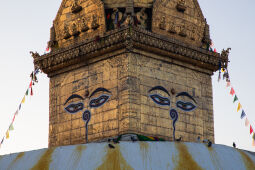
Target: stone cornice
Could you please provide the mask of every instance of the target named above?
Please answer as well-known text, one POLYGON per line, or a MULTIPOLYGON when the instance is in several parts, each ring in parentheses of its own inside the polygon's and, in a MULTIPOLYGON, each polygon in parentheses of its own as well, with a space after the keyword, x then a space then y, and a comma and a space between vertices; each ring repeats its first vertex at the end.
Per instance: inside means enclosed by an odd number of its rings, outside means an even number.
POLYGON ((165 56, 188 63, 197 65, 201 67, 215 72, 218 68, 219 59, 222 63, 228 62, 228 58, 222 58, 220 54, 208 51, 204 49, 188 45, 176 40, 141 29, 137 27, 127 27, 124 28, 107 32, 103 37, 96 37, 92 40, 88 40, 80 43, 71 45, 67 48, 56 50, 44 55, 38 56, 34 56, 34 64, 47 74, 50 74, 63 68, 69 66, 80 63, 83 61, 89 60, 90 58, 100 56, 117 50, 124 49, 124 52, 129 52, 134 50, 132 49, 137 49, 165 56))

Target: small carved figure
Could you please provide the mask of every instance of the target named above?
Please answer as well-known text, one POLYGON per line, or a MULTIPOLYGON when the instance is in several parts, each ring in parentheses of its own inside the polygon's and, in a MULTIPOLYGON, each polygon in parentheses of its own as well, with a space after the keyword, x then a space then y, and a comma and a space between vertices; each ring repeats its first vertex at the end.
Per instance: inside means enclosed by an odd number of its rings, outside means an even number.
POLYGON ((89 30, 89 28, 87 22, 85 18, 80 19, 78 20, 79 26, 81 28, 79 28, 81 32, 85 32, 89 30))
POLYGON ((124 26, 129 26, 134 24, 134 21, 132 16, 131 15, 127 15, 125 18, 124 22, 121 24, 124 26))
POLYGON ((191 25, 190 30, 190 38, 191 40, 195 40, 196 35, 196 31, 195 27, 192 27, 191 25))
POLYGON ((77 28, 77 26, 75 22, 73 22, 71 26, 71 35, 74 36, 78 36, 80 33, 77 28))
POLYGON ((50 41, 48 42, 48 46, 49 48, 53 48, 57 43, 56 39, 56 35, 54 25, 51 27, 50 34, 50 41))
POLYGON ((211 45, 210 30, 209 25, 207 23, 206 18, 205 20, 206 24, 205 24, 203 37, 202 42, 203 43, 203 47, 209 50, 210 45, 211 45))
POLYGON ((174 22, 172 22, 169 27, 169 28, 168 32, 174 34, 176 34, 177 33, 176 28, 176 26, 174 22))
POLYGON ((40 57, 39 53, 37 52, 30 51, 30 53, 34 59, 40 57))
POLYGON ((179 35, 183 37, 186 37, 187 36, 187 32, 185 24, 184 23, 181 27, 180 25, 180 30, 179 35))
POLYGON ((147 22, 148 16, 145 11, 145 8, 142 8, 137 14, 136 12, 136 17, 138 21, 138 25, 143 28, 146 29, 147 27, 147 22))
POLYGON ((91 28, 94 30, 96 30, 99 26, 97 19, 97 16, 95 15, 93 15, 92 18, 91 28))
POLYGON ((67 39, 71 37, 70 32, 69 34, 69 29, 67 25, 64 26, 63 35, 64 39, 67 39))
POLYGON ((165 30, 166 29, 165 16, 163 16, 160 22, 159 27, 160 29, 165 30))
POLYGON ((73 2, 71 6, 71 9, 72 13, 77 13, 81 11, 82 9, 82 7, 78 4, 77 0, 73 0, 73 2))
POLYGON ((183 12, 185 11, 187 7, 186 8, 185 0, 179 0, 179 2, 178 2, 176 7, 178 11, 183 12))
POLYGON ((224 58, 228 58, 231 48, 227 48, 227 50, 225 50, 223 49, 221 53, 221 57, 224 58))
POLYGON ((113 12, 111 16, 112 22, 114 25, 114 29, 119 28, 122 20, 123 18, 123 13, 118 10, 118 8, 115 8, 114 7, 113 12))

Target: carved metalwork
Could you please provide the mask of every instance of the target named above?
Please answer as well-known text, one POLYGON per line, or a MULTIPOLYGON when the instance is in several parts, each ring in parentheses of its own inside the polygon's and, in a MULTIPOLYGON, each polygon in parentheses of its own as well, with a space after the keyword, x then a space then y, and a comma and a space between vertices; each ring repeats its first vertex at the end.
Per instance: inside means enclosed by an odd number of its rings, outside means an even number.
POLYGON ((145 11, 145 8, 143 8, 138 12, 136 14, 136 18, 138 22, 138 26, 140 26, 142 28, 147 29, 148 25, 148 21, 146 20, 148 20, 148 16, 145 11))
POLYGON ((74 21, 71 26, 71 35, 74 36, 78 36, 80 33, 78 29, 77 25, 74 21))
POLYGON ((57 69, 63 68, 71 64, 80 63, 80 60, 85 60, 92 56, 100 55, 116 50, 116 48, 121 49, 126 49, 130 52, 137 48, 142 49, 149 52, 156 52, 159 54, 165 55, 179 59, 183 58, 184 62, 189 62, 214 71, 218 70, 218 65, 219 59, 226 63, 228 60, 227 55, 224 55, 225 53, 221 56, 217 53, 211 52, 203 49, 178 42, 172 39, 162 39, 161 36, 145 30, 138 27, 127 27, 116 30, 106 33, 102 38, 101 36, 102 41, 98 42, 93 40, 89 40, 81 43, 72 45, 67 48, 62 49, 54 51, 44 55, 40 56, 35 55, 34 60, 35 65, 39 67, 43 71, 46 73, 50 73, 57 69))
POLYGON ((227 48, 227 50, 223 49, 221 53, 221 57, 224 58, 228 58, 231 48, 227 48))
POLYGON ((112 22, 114 26, 114 29, 119 28, 121 24, 121 22, 123 19, 123 13, 122 12, 117 9, 119 8, 115 8, 114 7, 113 12, 111 15, 112 22))
POLYGON ((166 28, 166 24, 165 17, 164 15, 161 19, 159 26, 160 29, 165 30, 166 28))
POLYGON ((36 52, 30 51, 30 53, 34 59, 41 57, 40 56, 38 52, 36 52))
POLYGON ((174 34, 176 34, 177 33, 176 28, 175 22, 171 22, 169 26, 168 32, 174 34))
POLYGON ((71 9, 72 13, 77 13, 81 11, 82 9, 82 7, 78 4, 77 0, 73 0, 73 2, 71 6, 71 9))
POLYGON ((99 26, 98 22, 98 18, 97 15, 93 15, 92 18, 91 28, 94 30, 96 30, 99 26))
POLYGON ((62 35, 63 33, 63 38, 65 39, 69 39, 71 37, 68 26, 66 25, 65 24, 63 32, 62 35))
POLYGON ((50 33, 50 41, 48 42, 48 46, 49 48, 53 48, 57 45, 56 36, 54 24, 51 28, 50 33))
POLYGON ((176 9, 181 12, 185 12, 186 8, 187 8, 186 5, 185 0, 179 0, 179 1, 176 6, 176 9))
POLYGON ((79 26, 80 31, 83 32, 87 32, 89 29, 88 24, 85 18, 80 19, 78 20, 79 26))
POLYGON ((208 26, 207 22, 205 18, 206 25, 205 23, 204 36, 202 40, 202 41, 204 45, 203 47, 205 48, 209 48, 210 44, 211 44, 210 31, 209 24, 208 26))
POLYGON ((180 26, 180 30, 179 35, 183 37, 186 37, 187 35, 187 31, 185 23, 182 23, 184 24, 180 26))

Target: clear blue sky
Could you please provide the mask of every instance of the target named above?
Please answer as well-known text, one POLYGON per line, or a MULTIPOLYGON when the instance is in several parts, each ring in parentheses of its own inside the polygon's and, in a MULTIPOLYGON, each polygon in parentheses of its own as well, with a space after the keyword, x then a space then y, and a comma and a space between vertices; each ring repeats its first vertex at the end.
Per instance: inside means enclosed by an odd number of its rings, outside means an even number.
MULTIPOLYGON (((29 77, 30 73, 33 68, 33 60, 28 51, 37 51, 41 54, 44 53, 49 37, 50 28, 62 0, 45 0, 41 1, 27 0, 22 1, 5 1, 1 3, 0 10, 1 31, 0 44, 0 52, 1 57, 0 66, 0 75, 1 79, 0 88, 0 105, 1 109, 0 114, 0 141, 4 135, 21 100, 29 84, 29 77)), ((240 101, 254 127, 255 127, 254 89, 255 77, 253 74, 255 73, 253 64, 255 60, 253 54, 255 35, 255 24, 254 20, 255 16, 254 5, 255 7, 255 1, 251 0, 216 0, 212 1, 204 0, 199 0, 203 12, 211 28, 211 37, 218 51, 224 48, 231 47, 230 61, 229 70, 232 83, 240 101)), ((48 121, 49 111, 48 106, 49 100, 48 95, 49 81, 46 75, 42 74, 38 77, 40 82, 34 88, 34 95, 31 99, 27 99, 14 123, 14 131, 10 132, 10 139, 6 140, 0 150, 0 154, 6 154, 23 151, 38 149, 47 147, 48 143, 48 121)), ((244 121, 240 119, 240 114, 236 110, 237 106, 233 104, 233 98, 229 94, 229 89, 226 89, 226 84, 222 82, 217 83, 217 72, 213 77, 214 110, 215 132, 216 143, 231 146, 234 140, 239 148, 255 151, 255 147, 251 147, 252 139, 249 133, 249 128, 244 127, 244 121)))

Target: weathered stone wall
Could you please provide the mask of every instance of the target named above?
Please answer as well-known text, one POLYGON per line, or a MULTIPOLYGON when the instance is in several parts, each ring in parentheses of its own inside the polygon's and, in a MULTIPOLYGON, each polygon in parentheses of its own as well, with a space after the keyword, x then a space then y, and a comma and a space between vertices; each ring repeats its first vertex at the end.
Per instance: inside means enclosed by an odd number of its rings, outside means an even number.
POLYGON ((104 60, 100 59, 90 64, 74 70, 56 75, 50 78, 50 117, 49 140, 49 146, 69 145, 72 144, 85 143, 86 139, 86 134, 85 123, 82 118, 82 115, 85 110, 89 110, 92 115, 87 127, 88 131, 88 142, 96 141, 126 133, 134 133, 165 138, 167 140, 173 140, 173 129, 172 120, 169 113, 171 109, 176 109, 179 114, 179 118, 176 124, 176 138, 182 136, 184 141, 195 141, 198 135, 203 139, 210 139, 214 142, 212 90, 210 72, 198 68, 194 66, 188 65, 174 61, 169 58, 164 58, 157 55, 148 57, 146 54, 140 54, 128 53, 115 56, 104 60), (89 103, 92 99, 98 97, 104 93, 110 96, 109 100, 102 106, 98 108, 90 108, 89 103), (176 108, 176 99, 190 102, 198 107, 189 113, 176 108), (169 98, 171 102, 171 106, 161 106, 152 101, 149 95, 153 93, 169 98), (64 108, 73 102, 83 102, 84 108, 80 112, 73 114, 67 113, 64 108), (96 88, 105 88, 111 92, 101 92, 97 93, 91 98, 84 96, 89 96, 96 88), (186 97, 174 97, 181 92, 187 92, 195 99, 196 103, 186 97), (160 90, 156 90, 152 92, 147 91, 156 86, 162 86, 169 92, 170 96, 160 90), (66 100, 73 94, 78 94, 86 100, 74 99, 65 104, 66 100), (174 96, 171 92, 173 88, 175 92, 174 96))

